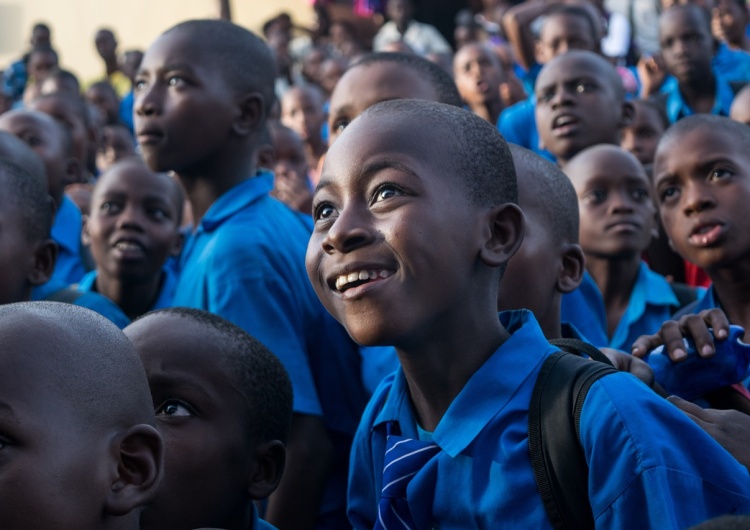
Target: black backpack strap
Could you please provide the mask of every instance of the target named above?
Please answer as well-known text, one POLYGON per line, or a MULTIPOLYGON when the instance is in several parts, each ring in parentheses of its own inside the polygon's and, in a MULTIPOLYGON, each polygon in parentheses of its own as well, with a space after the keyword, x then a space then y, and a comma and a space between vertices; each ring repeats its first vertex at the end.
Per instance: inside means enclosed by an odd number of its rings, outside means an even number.
POLYGON ((80 291, 73 286, 68 286, 64 288, 54 292, 47 297, 45 301, 59 302, 73 304, 82 296, 86 293, 80 291))
POLYGON ((548 518, 554 529, 586 530, 594 528, 594 519, 589 500, 588 483, 588 467, 580 440, 580 417, 587 392, 596 380, 617 370, 606 364, 589 360, 567 352, 556 352, 544 362, 535 384, 529 409, 529 446, 532 466, 537 486, 548 518))
POLYGON ((608 365, 612 366, 611 361, 597 348, 591 344, 578 339, 568 338, 562 338, 548 341, 553 345, 568 353, 580 356, 582 352, 587 355, 592 359, 608 365))
POLYGON ((689 305, 697 300, 697 293, 696 289, 686 284, 678 282, 671 282, 670 286, 674 294, 678 301, 678 307, 675 309, 679 310, 689 305))

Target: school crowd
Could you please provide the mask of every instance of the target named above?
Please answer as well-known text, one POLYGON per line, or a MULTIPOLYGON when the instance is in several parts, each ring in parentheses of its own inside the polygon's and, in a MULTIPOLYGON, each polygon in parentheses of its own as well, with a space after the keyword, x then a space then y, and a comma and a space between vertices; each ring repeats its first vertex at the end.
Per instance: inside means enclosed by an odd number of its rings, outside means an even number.
POLYGON ((369 36, 351 21, 331 19, 327 3, 315 1, 316 27, 300 28, 284 12, 264 23, 262 37, 225 19, 188 20, 166 30, 146 49, 119 53, 116 34, 105 27, 93 39, 104 66, 101 79, 82 81, 55 53, 53 25, 35 24, 28 51, 4 71, 0 99, 0 529, 191 529, 750 528, 750 345, 745 343, 750 313, 750 62, 747 9, 743 0, 709 0, 655 4, 650 21, 613 11, 600 0, 474 2, 457 16, 451 44, 436 28, 415 19, 412 0, 356 3, 374 21, 386 17, 369 36))

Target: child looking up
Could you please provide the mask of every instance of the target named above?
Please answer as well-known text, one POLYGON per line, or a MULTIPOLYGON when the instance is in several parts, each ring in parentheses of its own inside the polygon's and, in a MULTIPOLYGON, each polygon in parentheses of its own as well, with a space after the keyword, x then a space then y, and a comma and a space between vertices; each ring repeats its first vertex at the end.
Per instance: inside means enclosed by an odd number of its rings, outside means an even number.
POLYGON ((486 46, 480 43, 471 43, 462 47, 456 54, 453 61, 453 68, 455 81, 462 98, 473 112, 493 124, 496 123, 502 109, 500 86, 504 79, 503 68, 497 56, 486 46))
POLYGON ((116 303, 131 320, 152 310, 171 306, 177 280, 172 271, 164 265, 169 257, 179 255, 182 239, 179 231, 183 204, 183 195, 179 184, 166 174, 152 172, 139 158, 132 158, 117 163, 100 176, 93 191, 91 215, 86 220, 83 233, 84 243, 89 246, 97 269, 86 274, 78 285, 79 290, 98 292, 116 303))
MULTIPOLYGON (((496 306, 503 269, 520 244, 524 230, 523 215, 515 204, 517 193, 513 163, 505 142, 491 125, 461 109, 425 101, 403 100, 380 103, 359 116, 330 148, 314 200, 315 229, 307 253, 307 271, 321 300, 359 343, 371 345, 395 344, 402 367, 377 390, 363 417, 353 449, 349 491, 349 517, 354 528, 390 527, 389 519, 413 519, 412 527, 474 528, 492 528, 511 520, 520 527, 549 527, 533 477, 528 448, 528 409, 533 385, 543 360, 553 351, 530 312, 503 313, 499 321, 496 306), (420 463, 392 466, 386 451, 400 444, 421 454, 420 463), (391 481, 399 479, 398 470, 411 479, 389 498, 391 481)), ((581 440, 590 470, 590 499, 598 527, 684 527, 721 513, 750 510, 750 485, 743 467, 689 420, 627 374, 611 374, 593 384, 581 416, 581 440), (658 501, 647 493, 659 487, 658 501), (650 444, 654 436, 667 443, 650 444), (684 498, 701 500, 685 504, 684 498)))
POLYGON ((623 85, 614 67, 601 56, 585 51, 571 51, 553 59, 545 65, 538 77, 535 90, 536 100, 536 121, 542 143, 556 158, 563 170, 570 159, 585 148, 601 143, 619 145, 621 130, 632 122, 633 110, 632 104, 626 101, 623 85))
POLYGON ((291 129, 274 121, 269 121, 268 125, 273 151, 274 163, 272 167, 274 174, 274 188, 272 195, 288 205, 292 209, 309 215, 311 213, 312 187, 308 175, 309 167, 306 160, 304 145, 300 137, 291 129))
POLYGON ((309 228, 295 213, 271 196, 273 174, 255 169, 254 160, 274 97, 274 58, 265 43, 247 30, 222 20, 187 21, 166 31, 147 50, 136 79, 135 126, 145 160, 154 172, 174 171, 186 191, 191 204, 195 227, 185 246, 173 304, 212 311, 251 333, 281 359, 291 378, 294 390, 294 415, 287 450, 287 472, 269 501, 266 519, 279 528, 305 529, 314 527, 339 528, 345 525, 345 480, 351 441, 367 397, 361 382, 358 349, 339 325, 326 315, 307 280, 303 263, 309 228))
POLYGON ((583 330, 586 337, 597 347, 608 347, 629 352, 633 343, 639 336, 652 333, 679 308, 679 300, 664 277, 650 270, 641 257, 656 232, 656 210, 652 198, 649 180, 641 164, 633 155, 616 146, 598 145, 582 151, 567 164, 566 173, 576 189, 580 215, 580 243, 586 256, 586 269, 591 276, 581 287, 581 293, 587 300, 587 306, 574 311, 565 311, 562 318, 583 330))
POLYGON ((154 426, 155 422, 146 376, 134 348, 119 329, 94 312, 68 304, 45 302, 29 302, 0 306, 0 448, 4 456, 0 475, 0 522, 8 530, 71 528, 86 530, 138 530, 140 512, 154 497, 161 481, 164 450, 162 438, 154 426))
POLYGON ((271 352, 241 329, 213 314, 195 309, 171 308, 150 313, 126 328, 125 333, 136 348, 144 365, 152 394, 157 426, 165 441, 165 478, 154 500, 142 514, 141 530, 213 527, 229 530, 265 530, 273 527, 258 518, 253 500, 263 500, 276 488, 284 470, 286 441, 292 417, 292 388, 288 375, 279 361, 271 352))
POLYGON ((668 126, 669 122, 662 108, 651 100, 631 100, 634 110, 633 122, 622 130, 621 147, 635 155, 644 167, 649 169, 653 161, 657 145, 662 135, 668 126))

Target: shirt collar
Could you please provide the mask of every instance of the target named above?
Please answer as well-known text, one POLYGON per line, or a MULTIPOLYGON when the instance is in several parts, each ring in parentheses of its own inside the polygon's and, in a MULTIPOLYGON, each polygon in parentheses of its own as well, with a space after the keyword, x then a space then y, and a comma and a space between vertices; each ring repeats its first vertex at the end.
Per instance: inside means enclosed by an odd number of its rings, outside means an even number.
POLYGON ((707 309, 720 308, 718 301, 715 296, 713 286, 711 285, 703 292, 698 294, 697 300, 693 312, 696 313, 707 309))
MULTIPOLYGON (((507 404, 518 388, 520 382, 525 380, 554 348, 548 343, 532 313, 526 310, 500 312, 499 319, 511 335, 472 377, 451 404, 433 434, 433 441, 454 458, 469 445, 485 427, 507 404)), ((416 439, 418 435, 414 415, 404 374, 400 366, 395 375, 394 381, 382 410, 373 424, 373 429, 389 421, 398 421, 402 436, 416 439)))
MULTIPOLYGON (((729 112, 734 96, 734 92, 729 84, 724 78, 719 76, 714 72, 716 83, 714 107, 711 110, 711 114, 724 116, 728 116, 729 112)), ((666 109, 668 117, 672 124, 682 118, 693 115, 694 111, 688 106, 680 92, 679 87, 676 83, 674 89, 668 93, 666 103, 666 109)))
POLYGON ((249 205, 268 194, 273 188, 273 173, 261 169, 254 177, 246 179, 233 187, 222 195, 212 204, 203 217, 200 223, 199 230, 210 232, 216 229, 226 220, 249 205))

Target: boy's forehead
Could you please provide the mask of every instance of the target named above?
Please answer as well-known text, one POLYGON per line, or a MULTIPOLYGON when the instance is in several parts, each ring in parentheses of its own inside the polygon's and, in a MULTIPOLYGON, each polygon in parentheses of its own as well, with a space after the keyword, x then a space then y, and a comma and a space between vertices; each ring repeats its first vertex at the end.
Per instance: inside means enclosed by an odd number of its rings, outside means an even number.
POLYGON ((421 99, 437 101, 437 92, 428 81, 418 75, 412 68, 400 63, 384 61, 365 65, 356 66, 347 71, 332 95, 331 108, 338 108, 344 104, 365 103, 369 106, 381 101, 396 99, 421 99))
POLYGON ((601 64, 592 57, 583 57, 577 54, 564 54, 555 59, 541 70, 537 82, 537 88, 547 85, 575 80, 583 77, 600 81, 604 85, 608 85, 612 74, 605 69, 606 65, 601 64))
POLYGON ((665 11, 661 16, 659 20, 659 28, 660 34, 665 33, 681 32, 686 30, 695 31, 710 31, 709 23, 707 19, 702 18, 697 6, 687 5, 683 6, 676 6, 665 11))

